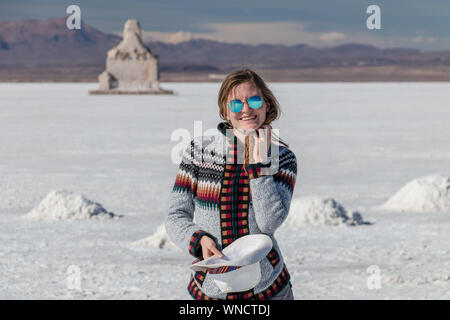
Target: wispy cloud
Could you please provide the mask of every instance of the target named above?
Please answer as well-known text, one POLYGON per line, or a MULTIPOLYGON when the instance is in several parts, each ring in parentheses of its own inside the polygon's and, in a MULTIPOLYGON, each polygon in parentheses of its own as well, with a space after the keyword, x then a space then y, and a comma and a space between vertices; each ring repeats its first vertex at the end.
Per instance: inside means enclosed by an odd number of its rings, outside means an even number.
POLYGON ((306 44, 318 47, 333 46, 345 43, 358 43, 372 45, 382 48, 404 47, 430 49, 437 45, 450 47, 450 38, 440 37, 425 34, 424 30, 417 30, 410 36, 393 36, 385 37, 382 33, 375 31, 344 32, 337 30, 331 30, 323 32, 316 32, 308 30, 307 25, 302 23, 294 22, 258 22, 234 23, 210 23, 202 25, 208 32, 190 32, 182 31, 174 32, 144 31, 143 36, 145 41, 161 41, 169 43, 176 43, 196 39, 203 39, 233 43, 260 44, 282 44, 287 45, 306 44))
POLYGON ((195 39, 200 39, 205 38, 200 35, 198 36, 190 32, 181 31, 175 32, 169 32, 149 31, 143 31, 142 34, 143 37, 146 42, 153 41, 159 41, 168 43, 172 43, 174 44, 195 39))
POLYGON ((324 42, 332 42, 339 41, 347 39, 346 38, 345 34, 340 32, 330 32, 328 33, 324 33, 319 36, 320 40, 324 42))
POLYGON ((424 31, 422 30, 417 30, 416 32, 416 36, 412 38, 412 42, 420 44, 428 44, 436 42, 440 40, 436 37, 432 36, 428 36, 424 35, 424 31))
POLYGON ((267 22, 235 23, 214 23, 204 24, 203 26, 208 32, 201 33, 185 32, 184 31, 172 32, 146 31, 143 33, 146 40, 155 40, 173 43, 195 39, 205 39, 225 42, 229 42, 253 44, 259 44, 263 43, 270 44, 278 44, 293 45, 301 43, 306 43, 319 46, 325 44, 336 44, 345 40, 346 37, 344 33, 332 30, 324 33, 308 31, 305 25, 301 23, 291 22, 267 22))

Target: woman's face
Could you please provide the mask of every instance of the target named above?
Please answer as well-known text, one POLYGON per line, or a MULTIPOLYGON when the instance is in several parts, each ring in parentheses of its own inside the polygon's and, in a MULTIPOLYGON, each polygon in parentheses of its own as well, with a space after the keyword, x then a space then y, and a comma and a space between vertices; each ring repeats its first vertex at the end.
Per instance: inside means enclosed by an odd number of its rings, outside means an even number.
POLYGON ((253 82, 248 81, 238 85, 232 89, 227 101, 227 120, 229 120, 234 128, 243 129, 243 130, 256 129, 260 128, 263 124, 266 118, 267 104, 263 99, 263 103, 261 107, 257 109, 253 109, 247 104, 247 99, 253 96, 259 96, 263 97, 261 91, 257 88, 253 82), (228 106, 228 102, 235 99, 240 99, 243 103, 243 107, 241 111, 237 113, 231 111, 228 106))

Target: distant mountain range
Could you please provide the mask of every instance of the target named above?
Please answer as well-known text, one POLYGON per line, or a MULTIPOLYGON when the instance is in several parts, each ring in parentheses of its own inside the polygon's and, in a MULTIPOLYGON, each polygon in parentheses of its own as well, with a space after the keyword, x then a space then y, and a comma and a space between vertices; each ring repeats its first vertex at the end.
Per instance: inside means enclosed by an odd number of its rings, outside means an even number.
MULTIPOLYGON (((450 51, 432 52, 421 52, 420 50, 403 48, 381 49, 373 46, 358 44, 348 44, 327 48, 316 48, 303 44, 293 46, 264 44, 252 45, 204 40, 192 40, 175 44, 152 42, 147 44, 153 53, 159 56, 161 72, 199 72, 224 73, 244 66, 259 69, 286 69, 353 67, 382 66, 408 66, 421 67, 450 66, 450 51)), ((0 69, 33 68, 71 68, 95 67, 100 69, 105 65, 106 52, 121 41, 118 35, 104 33, 83 22, 81 30, 67 30, 65 17, 43 20, 27 20, 0 22, 0 69)))

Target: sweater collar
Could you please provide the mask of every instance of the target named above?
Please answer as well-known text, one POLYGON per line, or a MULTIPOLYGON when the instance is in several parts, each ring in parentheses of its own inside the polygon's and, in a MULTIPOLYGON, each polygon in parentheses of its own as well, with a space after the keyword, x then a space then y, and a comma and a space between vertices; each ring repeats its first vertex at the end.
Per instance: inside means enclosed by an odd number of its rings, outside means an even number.
POLYGON ((221 122, 217 125, 217 129, 225 136, 226 136, 226 130, 229 129, 233 129, 233 127, 227 122, 221 122))

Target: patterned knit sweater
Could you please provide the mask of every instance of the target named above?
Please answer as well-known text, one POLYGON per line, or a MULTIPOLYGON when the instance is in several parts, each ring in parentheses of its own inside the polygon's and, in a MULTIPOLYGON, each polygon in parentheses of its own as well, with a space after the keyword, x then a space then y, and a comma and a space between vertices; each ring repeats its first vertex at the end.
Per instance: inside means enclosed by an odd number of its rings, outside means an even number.
POLYGON ((209 277, 207 272, 192 272, 188 287, 188 291, 194 299, 270 299, 289 284, 290 277, 274 235, 275 231, 287 217, 296 179, 297 163, 294 153, 289 149, 279 144, 279 153, 271 158, 269 148, 269 161, 278 161, 278 171, 272 175, 262 175, 261 169, 269 164, 260 163, 244 165, 239 163, 237 156, 240 142, 235 136, 226 136, 226 130, 231 128, 225 121, 217 126, 223 136, 206 136, 194 138, 184 152, 169 200, 169 210, 165 225, 169 236, 182 250, 186 250, 196 258, 202 259, 200 239, 203 235, 211 237, 216 243, 217 248, 221 250, 238 238, 250 234, 265 234, 271 237, 274 247, 260 263, 262 277, 259 283, 252 290, 236 293, 223 293, 209 277))

